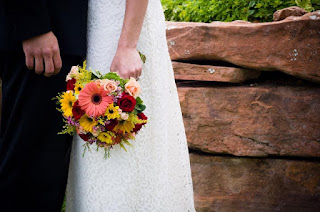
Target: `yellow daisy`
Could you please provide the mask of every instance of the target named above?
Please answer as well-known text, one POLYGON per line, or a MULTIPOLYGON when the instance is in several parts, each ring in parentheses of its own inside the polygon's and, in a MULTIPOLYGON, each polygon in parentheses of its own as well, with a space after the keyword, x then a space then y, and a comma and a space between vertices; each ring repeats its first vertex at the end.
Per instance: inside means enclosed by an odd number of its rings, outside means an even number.
POLYGON ((118 132, 121 131, 122 133, 123 134, 132 132, 133 128, 134 130, 135 125, 132 121, 131 119, 132 117, 131 114, 127 120, 123 120, 121 121, 115 126, 114 131, 118 132))
POLYGON ((72 92, 64 92, 61 97, 62 97, 61 101, 60 99, 61 107, 62 112, 63 110, 64 116, 68 117, 73 116, 72 109, 74 102, 76 102, 76 98, 73 96, 72 92))
POLYGON ((85 130, 92 133, 92 130, 93 126, 97 125, 97 122, 93 119, 90 117, 86 115, 83 115, 79 120, 80 125, 85 129, 83 130, 85 130))
POLYGON ((120 115, 118 111, 119 107, 120 106, 114 106, 113 102, 112 104, 109 104, 106 110, 105 115, 109 120, 112 119, 120 118, 120 115))
POLYGON ((78 95, 80 94, 78 93, 82 90, 83 86, 80 84, 76 84, 74 90, 75 90, 75 94, 78 95))
POLYGON ((109 132, 101 132, 98 136, 97 138, 101 141, 110 145, 114 144, 113 143, 112 137, 116 136, 113 134, 115 133, 109 132))

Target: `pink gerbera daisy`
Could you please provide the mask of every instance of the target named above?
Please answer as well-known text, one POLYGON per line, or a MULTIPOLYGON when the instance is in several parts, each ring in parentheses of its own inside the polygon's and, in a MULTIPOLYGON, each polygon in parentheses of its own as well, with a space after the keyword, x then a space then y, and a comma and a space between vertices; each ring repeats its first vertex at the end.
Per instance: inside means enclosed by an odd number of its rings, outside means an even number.
POLYGON ((92 116, 96 118, 97 117, 102 115, 105 113, 106 109, 110 103, 113 103, 113 100, 111 96, 108 96, 109 92, 110 91, 105 91, 103 87, 101 86, 99 87, 95 82, 91 82, 87 84, 86 84, 84 88, 80 91, 78 99, 79 101, 79 105, 81 109, 85 111, 88 116, 92 116))

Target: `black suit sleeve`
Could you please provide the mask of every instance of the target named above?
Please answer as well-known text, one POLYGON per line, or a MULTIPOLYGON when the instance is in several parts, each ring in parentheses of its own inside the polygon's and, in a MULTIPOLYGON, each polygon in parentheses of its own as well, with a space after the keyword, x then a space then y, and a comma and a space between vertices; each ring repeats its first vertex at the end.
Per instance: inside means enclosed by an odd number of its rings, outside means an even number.
POLYGON ((51 31, 51 22, 49 10, 46 0, 4 0, 5 2, 4 6, 5 12, 9 22, 12 27, 15 40, 21 41, 51 31))

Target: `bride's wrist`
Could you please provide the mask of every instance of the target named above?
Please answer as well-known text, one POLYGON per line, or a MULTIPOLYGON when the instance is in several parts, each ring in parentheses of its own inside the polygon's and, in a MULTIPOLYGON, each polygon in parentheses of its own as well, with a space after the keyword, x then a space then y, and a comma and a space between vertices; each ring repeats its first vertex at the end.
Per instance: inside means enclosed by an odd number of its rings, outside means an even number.
POLYGON ((136 47, 134 46, 128 46, 118 45, 117 50, 118 51, 125 51, 132 50, 136 50, 136 47))
POLYGON ((125 41, 120 39, 119 43, 118 44, 118 49, 122 50, 129 49, 136 49, 137 45, 137 43, 135 42, 131 42, 125 41))

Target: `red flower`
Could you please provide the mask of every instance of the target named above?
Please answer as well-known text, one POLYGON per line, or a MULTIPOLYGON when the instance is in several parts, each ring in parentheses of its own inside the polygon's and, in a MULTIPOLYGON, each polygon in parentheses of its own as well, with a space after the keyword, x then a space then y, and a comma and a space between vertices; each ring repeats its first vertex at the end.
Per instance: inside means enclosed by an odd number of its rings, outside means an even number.
POLYGON ((112 131, 114 128, 118 123, 119 122, 115 119, 111 119, 109 124, 106 124, 105 127, 108 131, 112 131))
POLYGON ((73 78, 72 79, 67 81, 67 90, 74 90, 75 86, 76 80, 77 79, 73 78))
POLYGON ((89 132, 88 134, 79 134, 79 135, 84 141, 88 141, 90 137, 90 136, 89 132))
MULTIPOLYGON (((133 128, 133 132, 137 132, 141 129, 144 124, 145 124, 147 123, 144 123, 140 124, 136 124, 134 130, 133 128)), ((147 116, 144 115, 144 113, 141 113, 137 114, 138 118, 143 120, 147 120, 147 116)))
POLYGON ((122 136, 121 135, 117 135, 114 142, 116 143, 114 144, 119 144, 121 142, 122 138, 122 136))
MULTIPOLYGON (((141 112, 142 113, 140 113, 136 115, 140 118, 138 119, 147 120, 147 116, 145 116, 145 114, 141 112)), ((144 122, 144 124, 145 124, 145 123, 144 122)))
POLYGON ((136 132, 140 131, 141 127, 142 129, 143 124, 136 124, 135 127, 132 132, 136 133, 136 132))
POLYGON ((130 95, 123 92, 122 95, 122 97, 118 100, 118 104, 121 110, 125 112, 132 112, 134 110, 136 103, 136 102, 135 98, 130 95))
POLYGON ((73 115, 76 120, 79 120, 82 116, 83 115, 85 114, 85 111, 81 109, 81 107, 79 105, 79 101, 77 100, 74 104, 72 110, 73 115))

